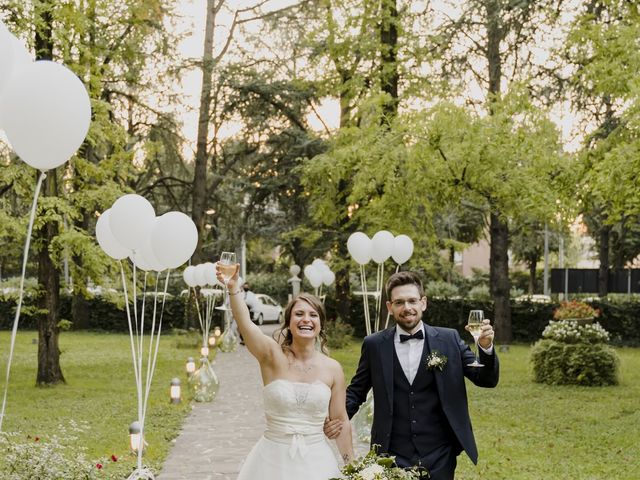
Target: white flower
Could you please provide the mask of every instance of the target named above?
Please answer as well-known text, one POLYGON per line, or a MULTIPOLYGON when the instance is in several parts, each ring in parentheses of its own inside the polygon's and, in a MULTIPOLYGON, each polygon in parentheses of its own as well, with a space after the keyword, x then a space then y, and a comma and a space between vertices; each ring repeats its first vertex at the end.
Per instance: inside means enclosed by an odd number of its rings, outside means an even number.
POLYGON ((437 351, 435 351, 427 357, 426 366, 428 370, 432 370, 436 369, 442 372, 447 363, 447 357, 441 354, 437 351))
POLYGON ((384 467, 378 464, 374 464, 369 466, 362 470, 359 474, 362 480, 375 480, 376 474, 384 474, 384 467))

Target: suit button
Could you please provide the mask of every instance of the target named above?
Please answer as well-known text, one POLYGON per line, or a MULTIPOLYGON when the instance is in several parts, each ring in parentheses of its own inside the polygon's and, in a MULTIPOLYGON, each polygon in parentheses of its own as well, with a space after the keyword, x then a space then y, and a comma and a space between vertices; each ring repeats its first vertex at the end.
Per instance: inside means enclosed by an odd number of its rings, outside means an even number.
POLYGON ((415 424, 416 422, 416 420, 411 420, 413 421, 411 422, 415 424))
POLYGON ((414 409, 415 407, 415 405, 411 405, 411 408, 414 409))
POLYGON ((410 395, 414 395, 414 392, 412 391, 411 390, 410 395))

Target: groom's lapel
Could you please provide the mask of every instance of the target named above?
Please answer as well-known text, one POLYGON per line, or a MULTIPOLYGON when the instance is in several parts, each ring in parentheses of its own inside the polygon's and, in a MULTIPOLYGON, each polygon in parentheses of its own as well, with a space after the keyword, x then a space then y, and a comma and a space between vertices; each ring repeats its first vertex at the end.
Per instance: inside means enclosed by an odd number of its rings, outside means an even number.
POLYGON ((395 326, 382 332, 384 336, 380 348, 380 352, 382 363, 382 371, 390 407, 392 408, 393 404, 393 385, 394 380, 393 376, 394 368, 394 346, 395 326))
MULTIPOLYGON (((446 345, 436 329, 426 324, 425 323, 426 337, 430 353, 437 351, 442 355, 447 356, 446 345)), ((436 385, 440 394, 443 390, 443 383, 444 379, 443 375, 439 372, 435 372, 436 385)), ((426 359, 423 359, 423 364, 425 364, 426 359)))

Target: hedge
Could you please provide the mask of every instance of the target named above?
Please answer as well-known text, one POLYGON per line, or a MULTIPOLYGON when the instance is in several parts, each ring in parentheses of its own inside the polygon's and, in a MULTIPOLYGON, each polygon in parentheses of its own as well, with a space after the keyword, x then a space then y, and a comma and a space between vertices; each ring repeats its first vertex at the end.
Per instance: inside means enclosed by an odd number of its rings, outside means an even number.
MULTIPOLYGON (((87 330, 119 331, 128 331, 128 324, 125 310, 100 297, 94 297, 87 300, 89 315, 87 330)), ((172 297, 167 299, 164 306, 163 325, 163 330, 175 328, 184 329, 199 327, 195 310, 187 317, 187 297, 172 297)), ((38 309, 34 307, 29 298, 25 298, 21 312, 20 323, 20 329, 37 329, 38 309)), ((14 321, 16 304, 15 299, 0 299, 0 329, 5 330, 11 329, 14 321)), ((60 318, 73 321, 71 313, 71 296, 63 295, 60 299, 60 318)), ((145 328, 150 328, 152 320, 153 304, 152 300, 149 296, 146 301, 145 328)), ((214 310, 213 325, 222 325, 222 313, 218 310, 214 310)), ((160 312, 161 303, 159 303, 157 312, 160 312)), ((133 309, 130 314, 133 316, 133 309)))
MULTIPOLYGON (((611 335, 611 343, 615 345, 640 346, 640 330, 637 326, 640 315, 640 301, 610 302, 600 300, 590 303, 601 311, 599 322, 611 335)), ((487 318, 492 319, 494 310, 492 302, 480 302, 467 299, 452 299, 430 298, 424 320, 433 325, 455 328, 463 335, 468 335, 464 330, 469 310, 476 309, 483 309, 487 318)), ((513 342, 532 343, 539 339, 558 304, 552 303, 511 302, 513 342)), ((90 316, 88 330, 127 331, 128 327, 124 310, 99 297, 88 299, 90 316)), ((199 328, 194 309, 187 314, 187 299, 183 297, 173 297, 166 300, 163 322, 163 329, 178 328, 199 328)), ((365 336, 364 319, 361 296, 353 298, 350 317, 342 320, 354 326, 355 336, 365 336)), ((15 313, 16 299, 0 299, 0 329, 11 329, 15 313)), ((21 314, 20 327, 24 329, 37 329, 37 310, 31 304, 31 299, 26 297, 21 314)), ((73 321, 71 317, 71 297, 64 295, 61 299, 61 318, 73 321)), ((335 300, 328 296, 326 303, 328 319, 336 319, 335 300)), ((216 310, 214 314, 214 325, 222 325, 221 312, 216 310)), ((151 322, 150 308, 152 304, 147 304, 146 322, 151 322)), ((381 326, 386 320, 386 310, 384 306, 385 314, 381 316, 381 326)))

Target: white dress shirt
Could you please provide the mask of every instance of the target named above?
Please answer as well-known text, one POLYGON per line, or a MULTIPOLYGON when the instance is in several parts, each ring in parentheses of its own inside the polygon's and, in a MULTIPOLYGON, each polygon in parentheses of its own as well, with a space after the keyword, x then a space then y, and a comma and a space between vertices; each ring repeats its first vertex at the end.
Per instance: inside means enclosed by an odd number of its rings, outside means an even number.
MULTIPOLYGON (((412 384, 419 368, 423 350, 425 339, 410 339, 404 342, 400 342, 400 334, 410 334, 400 327, 397 324, 394 339, 394 344, 396 353, 402 369, 410 384, 412 384)), ((426 337, 426 333, 424 330, 424 324, 422 324, 423 335, 426 337)), ((419 328, 416 332, 420 330, 419 328)))

